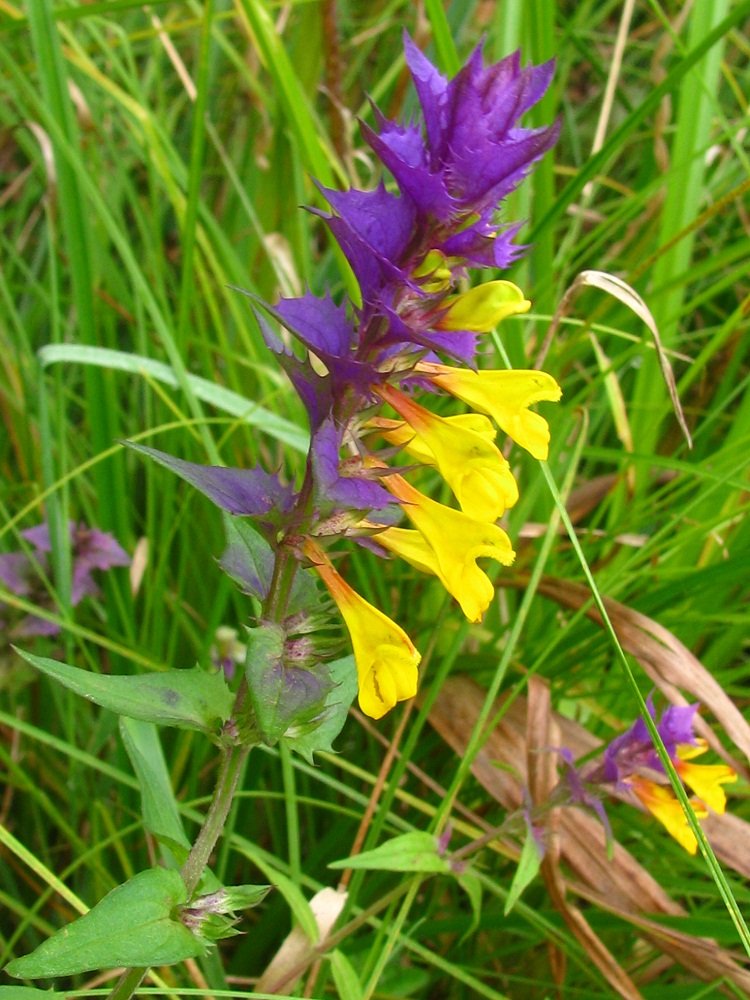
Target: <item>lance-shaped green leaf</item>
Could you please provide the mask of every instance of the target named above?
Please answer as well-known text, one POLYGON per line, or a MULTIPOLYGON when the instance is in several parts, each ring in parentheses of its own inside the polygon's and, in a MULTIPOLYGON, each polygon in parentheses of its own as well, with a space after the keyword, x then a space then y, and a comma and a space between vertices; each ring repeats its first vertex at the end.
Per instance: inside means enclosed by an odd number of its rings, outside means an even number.
POLYGON ((472 919, 468 928, 462 937, 462 941, 476 931, 480 925, 482 910, 482 885, 480 880, 472 871, 466 871, 458 875, 458 882, 461 887, 468 895, 472 911, 472 919))
POLYGON ((119 676, 95 674, 52 659, 37 656, 18 650, 19 654, 32 665, 73 692, 120 715, 158 724, 215 733, 232 712, 233 696, 221 673, 208 674, 199 667, 137 676, 119 676))
POLYGON ((330 963, 334 981, 339 997, 345 997, 349 1000, 362 1000, 364 993, 359 977, 348 957, 341 950, 335 949, 326 956, 330 963))
POLYGON ((167 767, 157 729, 152 725, 135 719, 121 718, 119 727, 122 739, 139 783, 142 799, 142 813, 145 829, 158 838, 166 838, 181 845, 187 853, 191 845, 184 830, 172 788, 167 767))
POLYGON ((244 592, 262 600, 266 598, 273 572, 274 560, 274 552, 268 542, 248 523, 225 514, 224 518, 227 546, 219 561, 221 567, 240 588, 244 592))
MULTIPOLYGON (((273 573, 275 554, 272 547, 250 522, 238 519, 225 513, 223 517, 226 536, 227 546, 219 560, 219 565, 243 592, 251 595, 262 601, 266 598, 273 573)), ((315 612, 321 607, 321 597, 312 575, 306 572, 296 573, 287 607, 288 613, 315 612)))
POLYGON ((152 869, 141 873, 113 890, 86 914, 58 931, 30 954, 10 962, 5 971, 17 978, 47 978, 72 975, 108 968, 168 965, 205 954, 208 947, 173 916, 174 909, 186 901, 186 890, 179 873, 164 869, 152 869))
POLYGON ((519 899, 524 890, 536 876, 539 871, 543 857, 541 849, 534 836, 530 832, 525 839, 517 868, 510 886, 504 908, 504 915, 508 915, 519 899))
POLYGON ((394 838, 370 851, 363 852, 353 857, 329 864, 328 868, 339 869, 347 868, 356 869, 450 874, 452 870, 449 858, 439 855, 437 838, 432 834, 421 831, 415 831, 394 838))

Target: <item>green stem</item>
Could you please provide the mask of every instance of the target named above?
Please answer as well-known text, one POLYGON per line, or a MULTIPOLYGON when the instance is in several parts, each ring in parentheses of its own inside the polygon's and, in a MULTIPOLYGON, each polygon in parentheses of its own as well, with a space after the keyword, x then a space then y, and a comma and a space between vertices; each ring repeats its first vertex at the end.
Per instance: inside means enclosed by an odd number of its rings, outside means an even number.
MULTIPOLYGON (((181 870, 181 875, 186 887, 188 900, 192 897, 209 862, 212 853, 222 833, 229 813, 244 764, 251 748, 249 744, 231 746, 224 750, 213 796, 200 831, 181 870)), ((263 612, 265 620, 279 621, 283 619, 299 563, 288 549, 281 547, 276 556, 273 574, 263 612)), ((133 968, 125 971, 107 1000, 130 1000, 147 973, 148 968, 133 968)), ((241 717, 247 695, 247 681, 243 678, 236 696, 233 714, 235 720, 241 717)))
POLYGON ((212 852, 221 834, 233 800, 234 795, 244 762, 251 746, 243 745, 229 748, 225 751, 213 797, 200 832, 180 873, 187 889, 188 900, 192 896, 207 865, 212 852))
MULTIPOLYGON (((223 829, 244 763, 250 750, 250 745, 230 747, 224 753, 213 797, 200 832, 181 871, 181 875, 186 886, 188 899, 193 895, 223 829)), ((125 970, 107 1000, 130 1000, 148 971, 148 967, 136 967, 125 970)))
POLYGON ((108 1000, 129 1000, 144 978, 148 971, 148 967, 134 967, 126 970, 121 976, 116 985, 110 994, 108 1000))

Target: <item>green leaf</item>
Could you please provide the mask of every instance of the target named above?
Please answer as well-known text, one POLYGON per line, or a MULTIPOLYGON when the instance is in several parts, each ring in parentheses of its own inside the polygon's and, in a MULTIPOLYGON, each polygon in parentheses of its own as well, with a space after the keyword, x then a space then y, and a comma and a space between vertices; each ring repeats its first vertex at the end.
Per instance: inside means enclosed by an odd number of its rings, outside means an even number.
POLYGON ((282 660, 284 651, 285 632, 277 623, 264 622, 257 627, 248 630, 248 639, 245 666, 245 675, 258 729, 263 740, 269 745, 274 745, 289 726, 291 718, 285 710, 286 674, 282 660))
POLYGON ((223 520, 226 536, 227 546, 218 564, 243 592, 254 596, 261 601, 266 598, 272 577, 275 557, 273 550, 269 544, 248 521, 238 519, 223 511, 223 520))
POLYGON ((5 971, 17 978, 44 978, 69 975, 111 968, 167 965, 205 954, 207 946, 171 915, 174 908, 187 900, 185 887, 179 873, 164 869, 152 869, 141 873, 113 890, 86 914, 60 930, 31 953, 9 963, 5 971))
POLYGON ((86 699, 124 716, 158 724, 213 733, 230 715, 234 698, 221 673, 208 674, 199 667, 138 676, 118 676, 94 674, 48 658, 40 657, 18 650, 19 655, 45 674, 86 699))
POLYGON ((273 745, 282 737, 288 734, 293 737, 298 733, 308 734, 318 728, 326 711, 326 699, 334 686, 328 675, 328 664, 320 664, 310 669, 290 665, 283 660, 285 637, 282 627, 271 623, 265 624, 250 630, 245 670, 249 694, 255 714, 255 720, 261 736, 268 745, 273 745))
POLYGON ((372 850, 361 853, 351 858, 331 863, 328 867, 334 869, 350 868, 355 869, 396 871, 401 872, 450 873, 451 869, 448 859, 439 855, 436 837, 426 832, 417 831, 398 836, 372 850))
POLYGON ((145 828, 153 835, 160 839, 168 840, 189 851, 190 843, 182 825, 157 730, 153 724, 130 718, 120 717, 121 737, 136 774, 142 797, 142 811, 145 828))
POLYGON ((470 926, 462 937, 462 941, 479 928, 481 916, 482 892, 482 885, 480 880, 476 875, 469 871, 458 876, 458 882, 461 887, 468 895, 472 910, 472 920, 470 926))
POLYGON ((342 730, 348 716, 349 708, 357 694, 358 684, 355 663, 352 654, 328 664, 328 674, 334 685, 325 700, 325 714, 322 722, 312 730, 283 738, 286 744, 310 763, 314 764, 313 754, 317 752, 334 752, 332 744, 342 730))
POLYGON ((334 981, 340 1000, 362 1000, 364 994, 359 977, 347 956, 337 948, 326 956, 330 963, 334 981))
POLYGON ((527 834, 517 868, 509 890, 504 909, 504 916, 508 915, 519 899, 524 890, 537 875, 542 861, 542 853, 533 835, 527 834))

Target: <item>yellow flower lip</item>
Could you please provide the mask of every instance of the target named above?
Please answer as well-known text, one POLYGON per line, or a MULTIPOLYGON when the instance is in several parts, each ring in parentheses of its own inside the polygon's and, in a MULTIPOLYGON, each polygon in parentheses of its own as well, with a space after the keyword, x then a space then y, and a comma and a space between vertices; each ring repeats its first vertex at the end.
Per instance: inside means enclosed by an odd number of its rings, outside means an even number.
POLYGON ((548 373, 535 370, 481 370, 461 369, 430 362, 419 362, 414 370, 430 378, 435 385, 464 402, 474 410, 492 418, 505 433, 539 460, 547 460, 550 436, 548 424, 542 416, 528 410, 529 405, 542 401, 558 401, 562 394, 560 387, 548 373))
POLYGON ((449 331, 465 331, 483 333, 492 329, 509 316, 527 312, 532 304, 525 298, 520 288, 511 282, 503 280, 494 280, 472 288, 465 292, 450 297, 444 301, 443 306, 447 308, 435 325, 435 329, 449 331))
MULTIPOLYGON (((675 797, 671 787, 657 784, 649 779, 635 776, 629 780, 632 790, 643 806, 659 820, 684 849, 694 855, 697 850, 697 840, 689 825, 681 804, 675 797)), ((702 819, 708 817, 708 811, 699 800, 691 800, 691 804, 697 817, 702 819)))
MULTIPOLYGON (((398 436, 407 452, 419 460, 436 466, 456 497, 464 513, 478 521, 493 522, 518 501, 518 488, 507 461, 488 435, 486 427, 481 433, 473 430, 466 420, 455 421, 437 416, 391 386, 378 387, 377 392, 403 417, 413 432, 411 437, 400 432, 398 436)), ((490 435, 493 429, 488 420, 490 435)), ((480 415, 474 415, 474 419, 482 419, 480 415)))
POLYGON ((358 699, 361 710, 373 719, 380 719, 400 701, 414 697, 417 691, 420 655, 403 629, 352 589, 335 569, 319 546, 308 539, 304 547, 305 554, 310 558, 341 613, 350 635, 357 670, 359 690, 358 699))
POLYGON ((489 557, 505 566, 512 564, 515 554, 507 534, 498 525, 478 521, 459 511, 437 503, 418 491, 396 473, 383 478, 383 483, 400 501, 405 514, 417 530, 419 537, 403 529, 387 529, 377 535, 377 541, 421 570, 436 575, 448 591, 458 602, 469 622, 480 622, 494 595, 494 588, 488 576, 477 564, 478 557, 489 557))
POLYGON ((722 786, 737 781, 738 777, 735 771, 727 765, 704 765, 691 763, 681 756, 678 749, 678 758, 675 762, 675 768, 680 777, 692 790, 704 804, 714 812, 721 814, 725 812, 726 806, 726 795, 722 786))

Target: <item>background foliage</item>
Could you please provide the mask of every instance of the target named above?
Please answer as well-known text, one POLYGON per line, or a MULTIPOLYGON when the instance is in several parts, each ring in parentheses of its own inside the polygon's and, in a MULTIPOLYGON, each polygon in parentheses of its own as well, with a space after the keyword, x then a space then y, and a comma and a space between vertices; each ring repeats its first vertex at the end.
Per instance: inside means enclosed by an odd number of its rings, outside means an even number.
MULTIPOLYGON (((89 4, 0 1, 0 408, 0 549, 21 549, 20 530, 50 518, 54 569, 46 583, 64 632, 32 648, 97 672, 128 673, 207 663, 218 625, 241 626, 254 611, 216 567, 224 532, 216 510, 163 469, 125 452, 115 441, 129 436, 192 460, 300 471, 306 435, 301 407, 263 347, 240 286, 266 297, 343 287, 341 261, 319 219, 298 206, 321 204, 314 183, 369 186, 377 182, 355 119, 373 120, 367 94, 391 117, 415 106, 400 48, 403 27, 451 73, 481 36, 490 60, 521 46, 524 61, 558 58, 554 87, 534 113, 538 125, 563 117, 561 142, 506 207, 507 219, 525 219, 529 254, 508 274, 534 302, 533 314, 506 323, 488 353, 521 368, 540 358, 565 389, 563 402, 544 411, 554 431, 549 473, 560 487, 600 593, 657 622, 699 658, 705 674, 674 645, 623 640, 641 691, 681 684, 689 700, 710 675, 747 715, 747 456, 750 431, 747 123, 749 2, 455 2, 443 12, 436 0, 270 4, 264 0, 89 4), (71 610, 63 525, 69 517, 112 532, 134 557, 132 569, 108 573, 101 598, 71 610), (647 328, 626 306, 592 287, 581 290, 551 327, 556 307, 578 273, 589 268, 619 275, 646 299, 673 365, 694 446, 689 450, 674 417, 647 328)), ((304 907, 295 894, 336 884, 328 863, 377 844, 397 832, 425 829, 445 804, 462 748, 477 738, 482 710, 467 687, 444 688, 454 699, 447 714, 441 687, 467 677, 483 689, 523 696, 531 676, 548 680, 553 707, 605 740, 630 722, 637 710, 608 635, 580 611, 583 567, 558 521, 549 485, 534 463, 513 452, 523 495, 508 521, 520 555, 481 627, 461 625, 438 585, 359 553, 347 570, 354 586, 408 629, 427 655, 423 709, 398 710, 375 728, 354 712, 336 746, 315 768, 272 751, 254 753, 214 870, 226 882, 262 881, 276 871, 290 881, 246 917, 246 935, 222 946, 222 957, 162 970, 160 981, 185 990, 251 989, 304 907)), ((4 964, 155 859, 139 819, 140 795, 114 716, 41 679, 2 645, 0 941, 4 964)), ((569 997, 613 996, 615 977, 594 968, 589 944, 564 920, 549 885, 537 879, 508 916, 503 912, 519 846, 505 841, 481 856, 482 900, 476 926, 469 897, 454 881, 378 872, 353 874, 345 920, 376 910, 341 936, 332 960, 312 965, 299 996, 545 997, 562 981, 569 997)), ((590 899, 587 924, 647 997, 707 996, 702 979, 744 996, 745 979, 717 963, 720 945, 738 951, 737 932, 701 857, 692 860, 651 821, 618 803, 609 810, 616 836, 683 910, 658 919, 680 932, 714 939, 712 957, 677 966, 635 919, 590 899)), ((171 788, 189 826, 211 790, 214 757, 201 734, 184 732, 162 738, 171 788)), ((501 819, 508 804, 467 768, 456 794, 457 841, 501 819)), ((706 717, 742 770, 750 743, 718 699, 706 717)), ((748 861, 738 846, 727 884, 742 909, 748 861)), ((743 781, 730 790, 733 815, 749 818, 743 781)))

